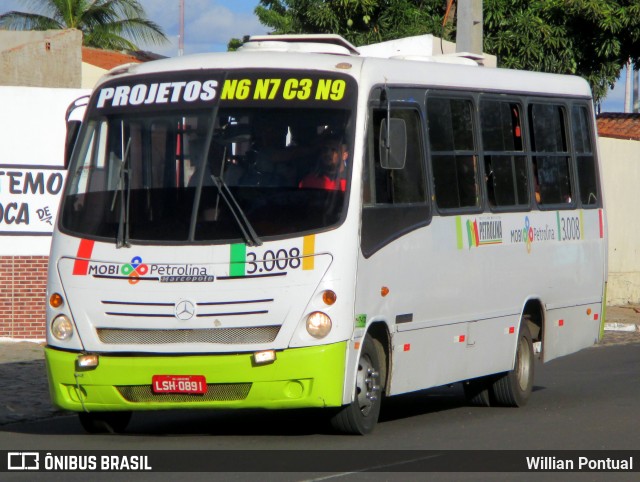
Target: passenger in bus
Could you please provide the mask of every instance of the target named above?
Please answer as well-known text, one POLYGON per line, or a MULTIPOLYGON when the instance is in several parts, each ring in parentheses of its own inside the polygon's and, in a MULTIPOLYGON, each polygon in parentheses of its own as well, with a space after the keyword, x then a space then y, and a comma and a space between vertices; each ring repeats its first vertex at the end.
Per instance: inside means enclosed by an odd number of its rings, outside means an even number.
POLYGON ((534 190, 535 202, 540 205, 541 202, 541 193, 539 180, 539 176, 537 159, 535 157, 532 159, 533 173, 533 178, 534 190))
POLYGON ((326 141, 320 149, 317 165, 315 169, 301 180, 299 184, 299 188, 309 188, 346 191, 346 180, 344 176, 346 165, 349 156, 348 147, 339 139, 333 138, 326 141))

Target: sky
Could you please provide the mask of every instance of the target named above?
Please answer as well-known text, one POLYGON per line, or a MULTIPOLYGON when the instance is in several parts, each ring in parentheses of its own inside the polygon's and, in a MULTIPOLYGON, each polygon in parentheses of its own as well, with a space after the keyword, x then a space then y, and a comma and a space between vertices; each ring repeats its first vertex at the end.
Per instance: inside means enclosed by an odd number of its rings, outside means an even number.
MULTIPOLYGON (((184 54, 189 54, 216 51, 226 51, 228 41, 232 38, 241 38, 245 35, 255 35, 268 33, 268 28, 260 24, 253 12, 259 0, 185 0, 185 25, 184 54)), ((149 19, 160 25, 171 42, 163 46, 151 45, 141 45, 141 50, 147 50, 166 56, 178 56, 180 4, 179 0, 139 0, 144 8, 149 19)), ((624 91, 625 71, 623 71, 615 87, 607 96, 602 104, 602 112, 624 112, 624 91)), ((11 10, 26 11, 25 5, 29 0, 0 0, 0 14, 11 10)))
MULTIPOLYGON (((260 24, 253 12, 259 0, 185 0, 185 54, 215 51, 226 51, 228 41, 232 38, 241 38, 245 35, 264 34, 268 32, 268 28, 260 24)), ((140 45, 141 49, 150 51, 167 56, 176 56, 178 52, 180 5, 180 0, 139 0, 149 18, 161 27, 171 43, 162 46, 152 45, 140 45)), ((0 13, 14 10, 21 11, 34 11, 27 8, 31 0, 0 0, 0 13)))

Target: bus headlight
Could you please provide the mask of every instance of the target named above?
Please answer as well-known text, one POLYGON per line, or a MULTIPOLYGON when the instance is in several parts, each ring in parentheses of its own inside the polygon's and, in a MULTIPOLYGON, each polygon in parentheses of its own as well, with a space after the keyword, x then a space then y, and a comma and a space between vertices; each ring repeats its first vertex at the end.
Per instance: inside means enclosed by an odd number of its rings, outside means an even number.
POLYGON ((330 317, 324 313, 320 312, 313 312, 307 316, 306 327, 308 333, 315 338, 320 339, 326 337, 329 333, 332 327, 332 323, 330 317))
POLYGON ((71 338, 73 334, 73 325, 69 318, 65 315, 60 315, 54 319, 51 325, 51 332, 53 336, 57 339, 62 341, 67 340, 71 338))

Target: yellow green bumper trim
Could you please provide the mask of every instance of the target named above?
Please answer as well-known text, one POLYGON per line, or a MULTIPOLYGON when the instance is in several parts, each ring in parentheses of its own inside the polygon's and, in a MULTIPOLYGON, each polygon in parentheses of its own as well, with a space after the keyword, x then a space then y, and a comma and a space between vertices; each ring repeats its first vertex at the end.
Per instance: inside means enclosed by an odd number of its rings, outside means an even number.
POLYGON ((98 366, 93 369, 77 370, 75 362, 80 353, 59 350, 53 347, 45 347, 45 354, 51 398, 56 407, 73 411, 101 411, 177 409, 193 408, 210 409, 257 408, 276 409, 314 407, 336 407, 341 405, 345 370, 346 342, 278 351, 275 362, 265 365, 253 365, 252 354, 160 355, 100 354, 98 366), (154 394, 151 389, 152 375, 204 375, 209 388, 207 394, 154 394))

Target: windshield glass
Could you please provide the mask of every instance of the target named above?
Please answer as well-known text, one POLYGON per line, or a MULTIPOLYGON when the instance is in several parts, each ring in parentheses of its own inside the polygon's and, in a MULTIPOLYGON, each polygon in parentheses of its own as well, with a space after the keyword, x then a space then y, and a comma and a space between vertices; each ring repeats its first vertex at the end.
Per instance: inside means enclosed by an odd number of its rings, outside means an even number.
MULTIPOLYGON (((223 243, 240 241, 259 245, 264 238, 288 236, 330 228, 342 219, 349 182, 353 92, 353 81, 332 74, 328 80, 335 85, 314 96, 313 87, 320 89, 322 78, 270 72, 267 81, 278 80, 279 90, 271 83, 261 99, 254 99, 259 94, 243 91, 244 100, 232 88, 234 79, 210 76, 208 94, 203 86, 201 98, 215 96, 215 101, 187 102, 188 82, 142 83, 102 88, 94 97, 86 126, 75 151, 61 210, 60 230, 87 237, 115 239, 120 245, 132 242, 162 242, 223 243), (162 85, 178 85, 180 89, 165 88, 164 102, 157 102, 162 85), (307 99, 298 86, 308 80, 310 91, 307 99), (290 77, 296 81, 297 90, 289 88, 289 99, 285 88, 290 77), (326 96, 326 102, 319 101, 316 95, 326 96)), ((261 80, 254 74, 246 78, 250 89, 261 80)))

